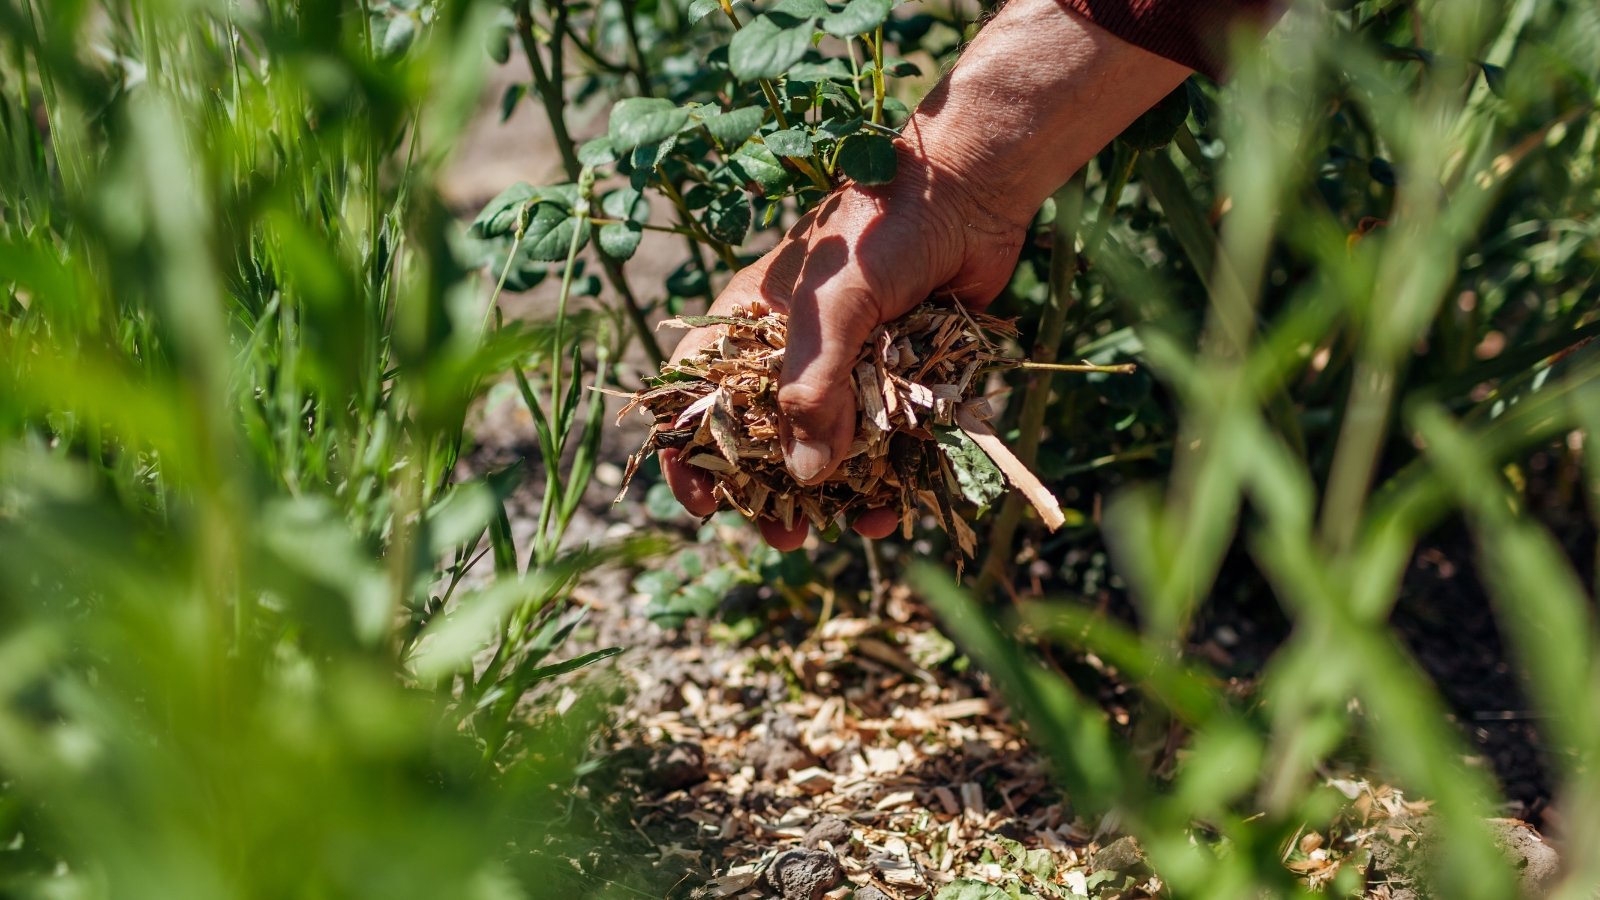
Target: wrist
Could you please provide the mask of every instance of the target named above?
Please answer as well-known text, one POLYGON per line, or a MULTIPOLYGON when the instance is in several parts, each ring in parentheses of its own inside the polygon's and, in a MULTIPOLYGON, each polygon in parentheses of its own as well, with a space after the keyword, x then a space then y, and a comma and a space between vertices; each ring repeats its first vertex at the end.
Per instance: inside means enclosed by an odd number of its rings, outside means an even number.
POLYGON ((981 208, 1017 227, 1025 225, 1042 202, 1137 117, 1181 83, 1191 70, 1119 39, 1052 0, 1012 0, 978 35, 954 68, 918 107, 903 132, 906 148, 943 179, 962 184, 981 208))

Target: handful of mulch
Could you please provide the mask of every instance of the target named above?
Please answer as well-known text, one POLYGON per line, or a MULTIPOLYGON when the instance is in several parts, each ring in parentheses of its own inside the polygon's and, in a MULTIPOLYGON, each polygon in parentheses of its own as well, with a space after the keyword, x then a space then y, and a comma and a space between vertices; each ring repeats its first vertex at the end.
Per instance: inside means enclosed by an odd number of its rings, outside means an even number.
POLYGON ((796 483, 786 467, 779 438, 777 394, 788 332, 784 315, 742 308, 730 316, 679 317, 662 324, 677 327, 722 326, 724 336, 689 359, 663 364, 662 374, 630 399, 622 414, 641 407, 654 423, 640 451, 629 459, 622 491, 641 461, 662 448, 678 448, 681 461, 715 475, 714 496, 749 519, 771 518, 791 528, 801 515, 827 537, 862 511, 878 508, 898 509, 903 536, 910 539, 919 507, 933 517, 968 557, 975 553, 977 537, 955 506, 958 496, 984 507, 1003 494, 1006 480, 1025 495, 1052 531, 1065 522, 1057 500, 1009 450, 988 423, 993 411, 979 392, 987 370, 1015 363, 999 354, 989 335, 1015 337, 1013 322, 931 302, 880 328, 857 358, 852 379, 858 410, 857 436, 844 463, 823 483, 807 486, 796 483))

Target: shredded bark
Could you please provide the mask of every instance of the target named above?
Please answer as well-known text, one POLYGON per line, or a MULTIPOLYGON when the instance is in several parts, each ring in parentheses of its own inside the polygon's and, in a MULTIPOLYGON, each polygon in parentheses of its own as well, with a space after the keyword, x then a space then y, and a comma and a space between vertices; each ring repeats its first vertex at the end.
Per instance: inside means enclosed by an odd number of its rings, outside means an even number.
POLYGON ((956 508, 964 502, 987 503, 1002 476, 1025 495, 1052 531, 1064 522, 1057 499, 1009 451, 987 422, 994 414, 981 392, 986 369, 1013 361, 996 353, 996 340, 1018 335, 1012 321, 929 302, 877 330, 854 362, 852 383, 858 412, 856 436, 845 461, 822 484, 797 484, 785 465, 779 433, 777 396, 788 326, 784 315, 756 308, 739 309, 731 316, 680 317, 662 324, 673 327, 720 326, 722 337, 690 358, 662 365, 662 374, 630 399, 622 414, 642 408, 654 421, 641 449, 629 459, 622 490, 644 459, 666 447, 681 450, 680 460, 713 474, 718 502, 750 519, 773 519, 790 528, 803 519, 827 536, 866 510, 884 508, 898 511, 903 535, 909 539, 920 512, 928 514, 969 558, 976 551, 976 535, 956 508))

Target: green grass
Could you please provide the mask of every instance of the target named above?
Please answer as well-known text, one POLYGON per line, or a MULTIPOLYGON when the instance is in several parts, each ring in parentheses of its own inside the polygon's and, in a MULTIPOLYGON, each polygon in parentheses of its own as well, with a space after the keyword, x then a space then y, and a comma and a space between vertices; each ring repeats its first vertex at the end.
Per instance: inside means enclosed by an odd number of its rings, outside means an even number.
POLYGON ((437 196, 436 179, 480 92, 495 12, 489 4, 343 3, 6 3, 0 17, 0 609, 0 770, 4 771, 0 889, 13 896, 524 896, 561 862, 547 840, 600 713, 587 699, 554 721, 533 725, 512 708, 527 689, 612 651, 573 660, 560 647, 574 625, 563 598, 593 557, 561 549, 572 504, 558 505, 530 548, 514 546, 502 504, 516 472, 455 484, 468 406, 491 382, 512 374, 550 410, 550 460, 575 443, 577 460, 548 474, 558 499, 582 494, 599 440, 593 415, 578 417, 582 359, 548 348, 548 328, 486 322, 481 257, 437 196))

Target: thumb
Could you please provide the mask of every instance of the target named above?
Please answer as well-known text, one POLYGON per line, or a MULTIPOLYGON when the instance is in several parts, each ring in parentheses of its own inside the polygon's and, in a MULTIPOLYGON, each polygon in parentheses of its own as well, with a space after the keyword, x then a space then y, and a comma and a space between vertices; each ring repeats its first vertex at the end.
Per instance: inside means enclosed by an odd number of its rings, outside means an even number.
POLYGON ((881 323, 884 306, 875 299, 860 278, 840 271, 815 290, 803 276, 790 298, 787 341, 777 400, 782 416, 779 425, 787 464, 792 475, 802 484, 812 484, 827 478, 847 454, 857 431, 857 403, 852 373, 864 345, 881 323))

